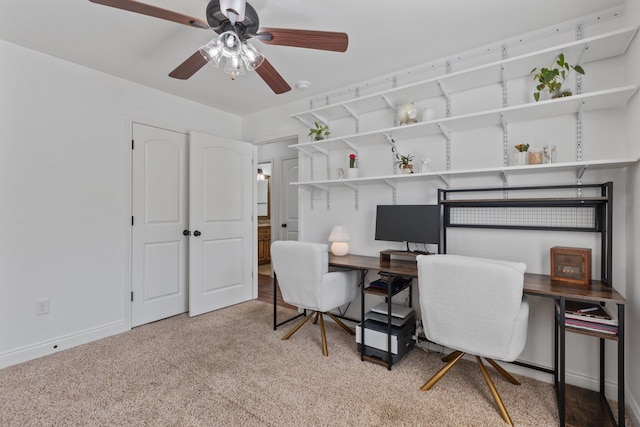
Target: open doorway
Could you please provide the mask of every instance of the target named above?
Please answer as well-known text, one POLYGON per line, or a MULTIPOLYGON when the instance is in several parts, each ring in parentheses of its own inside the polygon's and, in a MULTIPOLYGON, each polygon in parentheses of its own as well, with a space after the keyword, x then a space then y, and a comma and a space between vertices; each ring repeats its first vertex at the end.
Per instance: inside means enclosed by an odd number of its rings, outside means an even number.
MULTIPOLYGON (((297 240, 298 212, 298 188, 289 184, 298 180, 298 151, 288 147, 298 142, 295 136, 258 145, 258 162, 256 168, 256 175, 258 182, 257 208, 258 212, 258 260, 257 264, 258 280, 258 299, 267 302, 273 303, 273 282, 270 258, 270 246, 273 241, 280 240, 297 240)), ((284 305, 279 294, 278 305, 284 305)))

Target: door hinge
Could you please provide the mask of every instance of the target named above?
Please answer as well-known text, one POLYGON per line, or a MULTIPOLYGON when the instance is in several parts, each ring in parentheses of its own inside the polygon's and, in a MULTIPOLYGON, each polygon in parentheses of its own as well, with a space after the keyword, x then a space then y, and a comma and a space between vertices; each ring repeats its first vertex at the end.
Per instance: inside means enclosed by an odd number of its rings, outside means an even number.
POLYGON ((132 138, 131 143, 131 148, 133 151, 134 147, 134 141, 132 138))
POLYGON ((130 296, 131 300, 132 303, 134 300, 134 292, 132 291, 130 296))
POLYGON ((134 224, 134 216, 131 216, 131 226, 135 225, 134 224))

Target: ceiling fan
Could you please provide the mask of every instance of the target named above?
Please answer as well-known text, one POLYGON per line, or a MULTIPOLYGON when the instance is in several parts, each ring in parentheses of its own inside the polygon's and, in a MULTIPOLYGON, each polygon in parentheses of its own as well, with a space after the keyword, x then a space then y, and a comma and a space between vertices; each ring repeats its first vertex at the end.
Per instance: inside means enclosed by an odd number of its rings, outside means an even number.
POLYGON ((206 45, 202 47, 171 72, 168 76, 179 79, 188 79, 210 61, 217 65, 221 59, 226 58, 227 64, 225 71, 230 74, 232 79, 237 75, 244 73, 243 65, 248 70, 254 70, 277 95, 289 91, 291 87, 260 52, 246 41, 251 38, 255 38, 266 44, 306 48, 340 52, 345 52, 348 46, 348 37, 347 33, 278 28, 259 28, 259 20, 256 10, 245 0, 211 0, 206 9, 206 21, 166 9, 132 0, 90 0, 91 2, 163 19, 201 29, 213 29, 219 36, 206 45))

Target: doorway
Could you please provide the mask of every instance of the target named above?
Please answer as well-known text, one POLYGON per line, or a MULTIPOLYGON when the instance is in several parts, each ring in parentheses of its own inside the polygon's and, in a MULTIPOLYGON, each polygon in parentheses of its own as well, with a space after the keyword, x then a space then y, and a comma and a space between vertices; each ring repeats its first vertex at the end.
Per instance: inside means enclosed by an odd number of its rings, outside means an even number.
MULTIPOLYGON (((261 220, 263 226, 258 228, 258 234, 268 224, 270 228, 270 237, 269 246, 275 240, 298 240, 298 188, 289 184, 298 180, 298 165, 297 150, 288 147, 297 142, 297 136, 284 139, 258 145, 258 168, 264 172, 269 170, 268 203, 269 218, 259 218, 259 226, 261 220)), ((270 262, 264 263, 258 261, 258 299, 266 302, 273 303, 273 283, 271 266, 270 262)), ((277 305, 283 305, 280 296, 277 305)), ((260 245, 258 259, 260 259, 260 245)), ((267 234, 264 230, 263 236, 267 234)))

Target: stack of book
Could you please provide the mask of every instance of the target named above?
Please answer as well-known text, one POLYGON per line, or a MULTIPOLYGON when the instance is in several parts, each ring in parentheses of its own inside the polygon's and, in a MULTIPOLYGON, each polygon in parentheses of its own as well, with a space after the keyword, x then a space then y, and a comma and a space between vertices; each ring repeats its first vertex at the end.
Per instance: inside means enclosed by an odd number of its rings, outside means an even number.
POLYGON ((573 328, 614 335, 618 333, 618 320, 614 318, 600 305, 596 303, 570 301, 566 301, 565 308, 565 325, 573 328))

